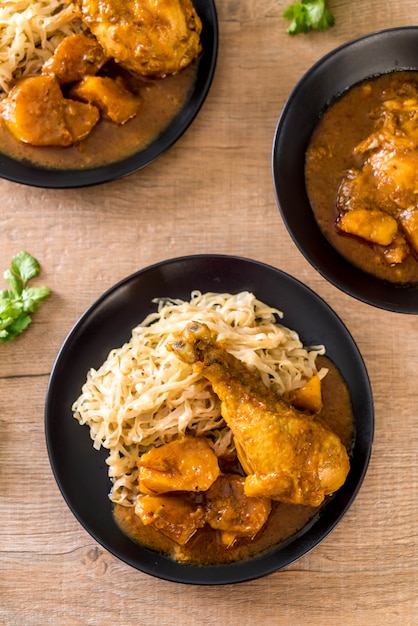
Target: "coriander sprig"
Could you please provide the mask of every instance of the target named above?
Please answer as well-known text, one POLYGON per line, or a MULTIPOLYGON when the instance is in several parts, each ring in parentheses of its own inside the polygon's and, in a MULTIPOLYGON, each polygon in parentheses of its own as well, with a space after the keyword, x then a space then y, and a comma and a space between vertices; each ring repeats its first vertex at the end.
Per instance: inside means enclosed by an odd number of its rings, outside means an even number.
POLYGON ((301 0, 301 2, 296 2, 288 6, 282 15, 286 19, 291 22, 286 31, 289 35, 295 35, 299 33, 306 33, 313 29, 323 31, 328 29, 333 26, 335 21, 333 16, 326 6, 326 0, 301 0))
POLYGON ((40 301, 44 300, 50 293, 50 289, 46 286, 34 287, 28 287, 28 282, 39 275, 40 271, 40 266, 37 260, 25 251, 21 251, 13 257, 10 268, 5 271, 3 275, 10 288, 9 290, 0 290, 0 342, 6 342, 10 341, 24 330, 25 330, 32 320, 30 315, 38 309, 40 301))

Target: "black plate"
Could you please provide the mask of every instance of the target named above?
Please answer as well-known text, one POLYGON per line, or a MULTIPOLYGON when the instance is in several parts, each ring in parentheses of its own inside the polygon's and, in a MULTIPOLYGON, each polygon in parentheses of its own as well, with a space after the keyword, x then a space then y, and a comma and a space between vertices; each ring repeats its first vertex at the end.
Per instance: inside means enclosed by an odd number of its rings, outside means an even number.
POLYGON ((64 342, 53 367, 46 399, 45 424, 48 451, 55 478, 68 505, 81 524, 103 547, 126 563, 142 571, 160 578, 185 583, 209 585, 239 582, 269 574, 289 564, 316 546, 341 519, 354 499, 365 475, 371 451, 374 423, 373 402, 368 376, 361 356, 348 330, 327 304, 308 288, 290 276, 272 267, 246 259, 217 255, 200 255, 169 260, 139 271, 116 285, 99 298, 79 320, 64 342), (72 414, 71 406, 79 394, 88 370, 100 366, 111 349, 119 346, 130 339, 132 328, 156 308, 151 299, 157 297, 190 298, 191 291, 197 289, 202 291, 227 292, 251 291, 260 299, 284 312, 283 324, 297 331, 305 345, 325 344, 328 355, 339 368, 350 389, 355 419, 355 438, 351 470, 345 484, 310 524, 288 541, 264 555, 248 561, 225 565, 201 567, 181 564, 135 544, 120 531, 112 516, 112 505, 108 497, 110 487, 105 460, 108 451, 94 451, 87 427, 80 426, 72 414))
POLYGON ((190 125, 202 107, 212 82, 216 65, 218 46, 218 25, 216 8, 213 0, 194 0, 194 5, 202 21, 202 31, 201 38, 203 50, 199 63, 196 81, 183 108, 169 125, 151 145, 133 155, 115 163, 91 169, 75 170, 55 170, 43 168, 39 168, 34 165, 20 161, 14 160, 0 153, 0 177, 16 182, 33 186, 49 188, 66 188, 88 186, 106 182, 127 176, 147 166, 165 152, 180 138, 190 125))
POLYGON ((313 65, 295 86, 282 111, 275 131, 272 154, 272 173, 277 202, 287 228, 295 243, 312 266, 334 285, 346 293, 364 302, 386 310, 404 313, 418 313, 418 289, 414 287, 402 287, 377 279, 355 267, 345 260, 325 238, 316 223, 305 188, 305 154, 313 131, 326 107, 337 97, 352 86, 368 78, 396 70, 418 70, 418 27, 405 27, 385 30, 362 37, 333 50, 313 65))

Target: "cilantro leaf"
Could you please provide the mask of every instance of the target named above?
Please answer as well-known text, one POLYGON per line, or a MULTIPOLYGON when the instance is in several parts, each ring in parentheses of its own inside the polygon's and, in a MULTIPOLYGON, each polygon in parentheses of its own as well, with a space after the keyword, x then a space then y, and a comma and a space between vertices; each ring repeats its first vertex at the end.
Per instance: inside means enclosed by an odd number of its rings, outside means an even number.
POLYGON ((9 325, 7 329, 0 332, 0 341, 5 342, 11 341, 13 338, 27 328, 31 321, 31 317, 28 315, 24 316, 21 316, 15 320, 9 325))
POLYGON ((40 274, 40 267, 38 261, 27 252, 21 250, 12 260, 10 268, 4 272, 4 278, 9 284, 11 290, 0 290, 0 342, 6 342, 10 341, 17 335, 27 328, 31 321, 31 314, 37 310, 40 302, 46 298, 50 293, 50 289, 44 286, 38 287, 28 287, 26 283, 40 274))
POLYGON ((19 276, 14 273, 10 268, 4 272, 3 277, 9 283, 13 295, 18 296, 22 292, 23 288, 23 283, 19 276))
POLYGON ((35 312, 38 308, 40 301, 44 299, 49 295, 50 291, 47 287, 26 287, 22 292, 21 299, 22 297, 22 308, 23 312, 30 313, 35 312))
POLYGON ((22 281, 25 286, 29 280, 39 275, 40 271, 40 267, 38 261, 33 257, 25 251, 20 251, 12 260, 11 269, 22 281))
POLYGON ((335 21, 333 16, 327 8, 326 4, 326 0, 301 0, 301 2, 296 2, 292 4, 283 12, 282 16, 291 22, 288 27, 286 33, 293 35, 300 33, 306 33, 313 29, 322 31, 328 29, 333 26, 335 21))

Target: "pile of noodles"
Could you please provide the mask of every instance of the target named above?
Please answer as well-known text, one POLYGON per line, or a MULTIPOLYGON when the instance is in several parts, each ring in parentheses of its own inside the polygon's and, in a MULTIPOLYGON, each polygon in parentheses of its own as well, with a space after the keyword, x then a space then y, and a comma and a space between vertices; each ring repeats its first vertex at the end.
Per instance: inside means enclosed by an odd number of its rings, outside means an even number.
POLYGON ((65 36, 81 32, 83 28, 80 21, 76 16, 71 5, 65 0, 1 0, 0 5, 0 97, 5 96, 11 88, 13 81, 21 77, 36 74, 47 59, 51 56, 58 45, 65 36))
POLYGON ((322 346, 305 348, 296 333, 278 323, 282 313, 259 301, 249 292, 234 294, 201 293, 194 291, 189 302, 164 299, 158 302, 158 310, 133 329, 130 341, 121 347, 113 350, 98 370, 90 369, 80 395, 73 405, 74 417, 82 424, 88 424, 95 449, 103 447, 109 450, 107 461, 112 485, 111 500, 128 506, 135 503, 137 492, 137 462, 139 457, 151 447, 167 443, 185 432, 209 437, 218 456, 226 456, 235 450, 231 433, 220 415, 220 403, 209 382, 198 373, 193 373, 191 366, 182 362, 166 347, 173 341, 174 335, 180 331, 191 321, 203 322, 214 332, 226 350, 252 368, 257 368, 267 386, 282 396, 303 385, 317 371, 315 363, 317 355, 326 352, 322 346))

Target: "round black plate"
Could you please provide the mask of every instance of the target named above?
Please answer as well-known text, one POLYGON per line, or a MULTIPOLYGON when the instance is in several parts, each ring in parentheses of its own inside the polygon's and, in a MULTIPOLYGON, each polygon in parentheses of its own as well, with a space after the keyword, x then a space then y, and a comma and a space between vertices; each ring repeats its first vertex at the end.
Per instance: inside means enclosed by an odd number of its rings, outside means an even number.
POLYGON ((16 182, 33 186, 49 188, 63 188, 80 187, 98 184, 124 177, 137 171, 148 165, 164 153, 180 138, 190 125, 198 113, 204 102, 212 82, 216 65, 218 46, 218 25, 216 8, 213 0, 194 0, 194 5, 202 21, 202 31, 201 38, 203 50, 199 63, 197 77, 193 88, 183 108, 169 125, 151 145, 133 155, 115 163, 91 169, 75 170, 58 170, 39 168, 34 165, 20 161, 14 160, 0 153, 0 177, 16 182))
POLYGON ((240 582, 269 574, 289 564, 316 546, 342 518, 356 495, 365 474, 371 451, 374 423, 373 401, 368 376, 361 356, 348 330, 327 304, 308 288, 290 276, 272 267, 247 259, 217 255, 199 255, 169 260, 139 271, 116 285, 99 298, 78 321, 63 344, 52 370, 46 399, 45 422, 47 446, 54 475, 68 506, 87 531, 107 550, 135 568, 160 578, 185 583, 210 585, 240 582), (237 293, 247 289, 266 303, 283 311, 283 324, 297 331, 305 345, 325 344, 328 355, 339 368, 350 390, 355 418, 355 438, 351 470, 346 482, 313 521, 298 534, 268 553, 248 561, 219 566, 193 566, 179 563, 137 545, 120 531, 112 516, 112 505, 108 497, 110 486, 105 461, 107 451, 94 451, 87 427, 80 426, 72 414, 71 406, 79 394, 88 370, 100 366, 112 348, 118 347, 130 339, 132 328, 156 308, 151 299, 158 297, 189 299, 192 290, 237 293))
POLYGON ((272 154, 272 173, 277 202, 287 228, 295 243, 312 266, 333 284, 344 292, 364 302, 386 310, 404 313, 418 313, 418 288, 398 286, 375 278, 355 267, 345 260, 325 238, 316 223, 308 198, 305 186, 305 155, 311 135, 323 112, 330 103, 350 87, 368 78, 396 70, 418 70, 418 27, 405 27, 385 30, 352 41, 330 52, 311 67, 296 85, 283 108, 275 131, 272 154))

